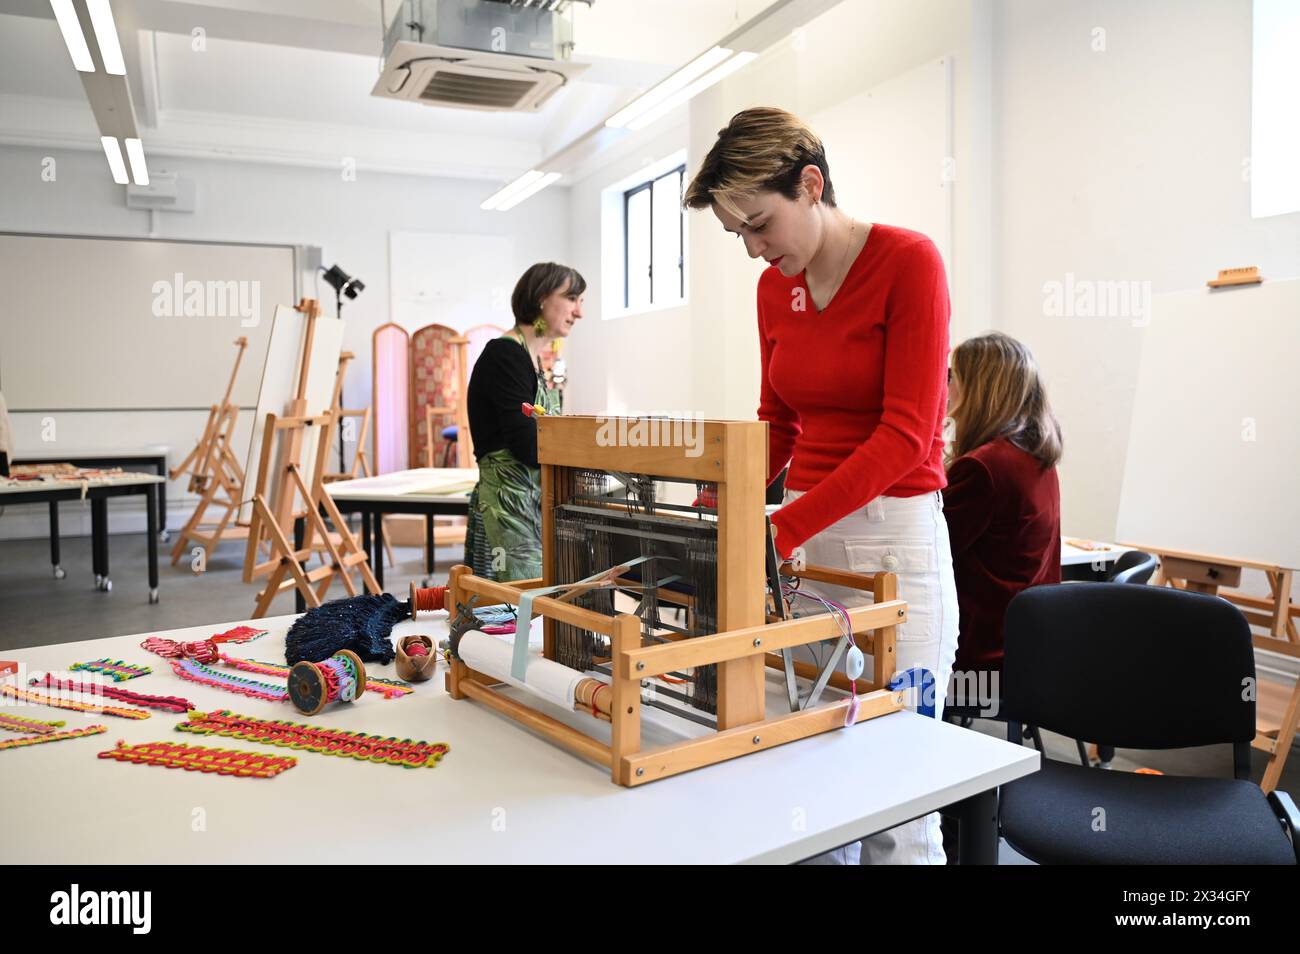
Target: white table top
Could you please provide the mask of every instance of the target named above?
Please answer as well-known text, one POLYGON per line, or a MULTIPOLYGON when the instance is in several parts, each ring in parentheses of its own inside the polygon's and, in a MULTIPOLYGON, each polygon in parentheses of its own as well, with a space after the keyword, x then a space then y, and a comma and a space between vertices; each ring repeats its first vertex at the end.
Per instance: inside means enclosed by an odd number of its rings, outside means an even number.
POLYGON ((40 447, 29 448, 14 455, 13 460, 20 463, 26 460, 56 460, 72 462, 78 459, 111 457, 130 458, 152 458, 168 455, 171 446, 165 444, 149 445, 125 448, 97 448, 75 447, 69 449, 57 444, 48 444, 40 447))
POLYGON ((38 480, 20 480, 0 477, 0 494, 18 494, 66 489, 90 488, 110 486, 157 484, 165 482, 166 478, 157 474, 125 473, 120 475, 87 478, 71 477, 44 477, 38 480))
POLYGON ((1102 565, 1113 562, 1131 548, 1123 545, 1098 541, 1088 541, 1099 549, 1092 549, 1080 548, 1069 543, 1063 537, 1061 547, 1061 566, 1096 564, 1102 565))
POLYGON ((383 474, 379 476, 332 482, 325 485, 326 492, 335 499, 380 502, 429 498, 434 500, 465 501, 478 479, 478 468, 419 468, 383 474))
MULTIPOLYGON (((428 863, 709 863, 797 861, 1036 771, 1038 752, 906 711, 629 790, 611 783, 608 771, 572 755, 477 702, 452 700, 445 691, 441 661, 438 675, 405 698, 386 700, 368 693, 353 705, 334 705, 309 720, 287 704, 262 701, 183 681, 160 659, 139 648, 140 635, 5 652, 24 666, 17 679, 37 670, 64 671, 71 663, 105 657, 152 665, 154 674, 119 684, 136 692, 185 697, 203 709, 228 709, 244 714, 450 744, 450 752, 434 770, 367 763, 229 738, 175 732, 180 716, 151 709, 151 718, 137 721, 27 705, 10 712, 77 725, 107 724, 108 733, 0 752, 6 784, 0 790, 6 862, 95 863, 423 862, 428 863), (297 766, 272 779, 235 778, 97 759, 120 739, 130 744, 159 740, 297 756, 297 766)), ((283 660, 283 637, 294 616, 252 621, 271 633, 255 642, 227 647, 231 655, 268 661, 283 660)), ((666 723, 704 730, 645 707, 646 743, 652 745, 680 738, 666 723)), ((423 632, 437 639, 445 634, 445 618, 399 623, 394 635, 423 632)), ((608 738, 608 725, 535 701, 558 718, 608 738)), ((202 639, 237 624, 224 623, 156 634, 180 640, 202 639)), ((368 673, 393 677, 393 667, 367 664, 368 673)))

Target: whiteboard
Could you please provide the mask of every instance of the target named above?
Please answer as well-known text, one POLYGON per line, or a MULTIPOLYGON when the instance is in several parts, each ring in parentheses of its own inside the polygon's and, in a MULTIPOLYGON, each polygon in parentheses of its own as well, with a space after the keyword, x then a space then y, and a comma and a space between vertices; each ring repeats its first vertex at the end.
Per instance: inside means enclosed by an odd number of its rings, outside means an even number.
POLYGON ((1300 279, 1212 291, 1208 288, 1153 296, 1151 324, 1145 330, 1115 538, 1124 542, 1295 567, 1300 567, 1300 496, 1294 492, 1300 461, 1300 377, 1289 366, 1300 352, 1300 279))
MULTIPOLYGON (((306 316, 290 307, 281 305, 275 309, 272 330, 265 363, 258 378, 260 385, 245 469, 247 480, 243 500, 237 519, 241 523, 249 523, 252 517, 252 498, 256 492, 267 413, 284 416, 288 405, 296 396, 306 332, 306 316)), ((312 417, 330 411, 342 345, 344 322, 323 313, 316 319, 305 392, 307 405, 305 416, 312 417)), ((305 482, 310 486, 316 460, 317 437, 322 428, 309 426, 304 432, 299 463, 305 482)), ((287 440, 281 439, 270 462, 274 469, 266 484, 269 502, 275 510, 277 482, 272 477, 283 470, 282 449, 287 440)))
MULTIPOLYGON (((231 342, 242 334, 250 340, 246 364, 265 352, 274 306, 294 301, 295 265, 293 247, 27 235, 0 233, 0 283, 5 295, 0 312, 0 384, 12 411, 196 408, 221 401, 233 362, 231 342)), ((247 408, 256 398, 257 380, 241 371, 231 400, 247 408)))
POLYGON ((901 227, 926 234, 937 247, 951 276, 952 195, 955 175, 951 130, 951 59, 945 58, 927 63, 807 117, 808 125, 817 132, 825 147, 838 206, 866 221, 901 227))

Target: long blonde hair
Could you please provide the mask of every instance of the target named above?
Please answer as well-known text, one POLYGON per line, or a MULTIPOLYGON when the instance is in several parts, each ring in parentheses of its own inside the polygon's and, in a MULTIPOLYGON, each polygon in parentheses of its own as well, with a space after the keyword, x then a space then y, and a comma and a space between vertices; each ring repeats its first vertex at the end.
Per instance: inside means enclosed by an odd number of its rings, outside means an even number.
POLYGON ((1044 470, 1055 466, 1062 456, 1062 438, 1060 426, 1051 409, 1038 367, 1029 349, 1016 339, 999 332, 993 332, 963 341, 953 352, 952 367, 956 385, 956 396, 948 412, 955 425, 955 434, 947 455, 949 467, 958 458, 995 439, 1004 438, 1039 461, 1044 470))

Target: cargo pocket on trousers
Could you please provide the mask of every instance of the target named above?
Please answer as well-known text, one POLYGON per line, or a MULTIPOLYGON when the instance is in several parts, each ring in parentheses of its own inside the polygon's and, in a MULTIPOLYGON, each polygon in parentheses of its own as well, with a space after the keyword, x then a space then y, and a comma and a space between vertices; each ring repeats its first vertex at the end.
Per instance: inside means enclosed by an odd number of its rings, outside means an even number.
POLYGON ((864 573, 892 572, 897 576, 897 596, 908 603, 908 620, 898 627, 898 640, 923 641, 939 638, 936 610, 939 593, 936 552, 933 547, 922 543, 889 544, 874 542, 845 540, 846 561, 851 570, 864 573))

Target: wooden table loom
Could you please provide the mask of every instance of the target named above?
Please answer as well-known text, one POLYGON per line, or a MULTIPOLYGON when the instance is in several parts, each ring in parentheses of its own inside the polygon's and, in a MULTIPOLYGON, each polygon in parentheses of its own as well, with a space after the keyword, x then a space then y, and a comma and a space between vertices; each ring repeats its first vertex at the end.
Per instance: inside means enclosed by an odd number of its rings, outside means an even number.
MULTIPOLYGON (((577 703, 573 708, 610 721, 612 741, 608 745, 501 691, 505 678, 475 671, 453 653, 446 682, 451 697, 481 702, 575 753, 609 767, 613 782, 631 787, 846 726, 851 698, 818 703, 821 687, 852 688, 844 672, 833 672, 838 653, 820 667, 792 660, 794 648, 833 639, 846 646, 840 615, 827 612, 786 620, 784 606, 769 601, 765 496, 767 429, 766 423, 562 416, 538 419, 538 459, 541 466, 543 574, 540 579, 503 583, 481 578, 462 565, 451 571, 447 605, 454 619, 466 605, 518 604, 524 591, 583 581, 600 569, 618 568, 617 591, 640 593, 636 613, 614 612, 615 587, 584 588, 535 597, 533 612, 543 618, 544 657, 609 682, 608 715, 577 703), (641 706, 669 709, 714 729, 711 734, 648 750, 641 748, 641 706), (764 671, 768 666, 785 670, 792 711, 767 715, 764 671), (655 483, 694 483, 697 502, 690 506, 655 501, 655 483), (685 609, 687 625, 680 628, 663 619, 660 609, 685 609), (796 698, 795 679, 813 680, 813 691, 796 698), (645 561, 629 572, 629 547, 645 561), (679 439, 684 433, 698 436, 687 445, 679 439), (644 700, 643 687, 656 689, 644 700)), ((853 642, 873 660, 872 680, 858 679, 856 723, 902 709, 902 692, 887 689, 895 673, 896 626, 906 621, 906 603, 896 599, 896 576, 808 567, 796 573, 787 562, 782 575, 870 591, 874 603, 848 610, 853 642)), ((520 619, 515 638, 527 638, 529 620, 520 619)))

